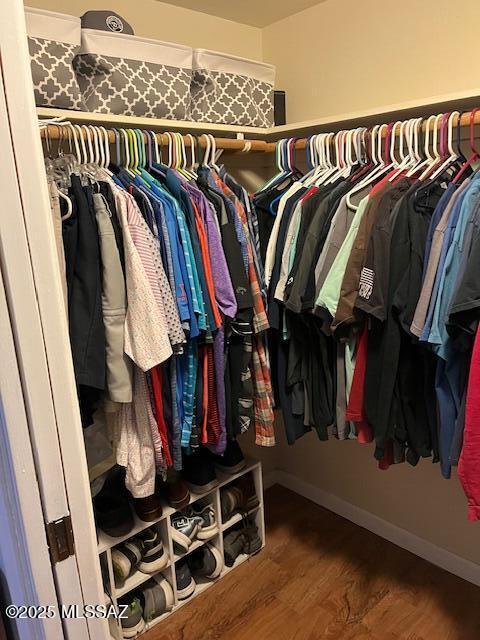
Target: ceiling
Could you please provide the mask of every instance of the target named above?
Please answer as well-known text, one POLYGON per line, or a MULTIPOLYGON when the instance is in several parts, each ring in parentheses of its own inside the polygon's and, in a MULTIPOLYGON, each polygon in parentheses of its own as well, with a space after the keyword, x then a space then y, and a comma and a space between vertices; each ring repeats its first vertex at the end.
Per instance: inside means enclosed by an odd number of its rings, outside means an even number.
POLYGON ((325 0, 238 0, 231 1, 227 0, 161 0, 169 4, 193 10, 257 27, 263 27, 315 5, 325 0))

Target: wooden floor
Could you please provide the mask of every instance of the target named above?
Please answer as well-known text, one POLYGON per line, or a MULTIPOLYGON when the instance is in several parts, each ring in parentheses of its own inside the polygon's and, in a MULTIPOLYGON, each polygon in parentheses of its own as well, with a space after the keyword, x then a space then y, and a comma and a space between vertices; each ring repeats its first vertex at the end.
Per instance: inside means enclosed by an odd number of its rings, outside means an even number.
POLYGON ((142 638, 148 640, 480 640, 480 589, 428 563, 340 517, 277 485, 266 492, 267 539, 265 549, 219 582, 203 596, 191 602, 142 638))

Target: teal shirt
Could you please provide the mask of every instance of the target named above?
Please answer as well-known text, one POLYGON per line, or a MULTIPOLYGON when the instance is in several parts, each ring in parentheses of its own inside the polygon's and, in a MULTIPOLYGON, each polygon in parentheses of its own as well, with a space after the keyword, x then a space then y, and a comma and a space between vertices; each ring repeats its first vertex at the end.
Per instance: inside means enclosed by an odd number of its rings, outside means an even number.
POLYGON ((321 288, 316 301, 316 306, 326 308, 333 318, 335 316, 340 296, 342 283, 349 258, 355 241, 359 226, 364 214, 370 197, 367 194, 360 202, 348 232, 330 269, 321 288))

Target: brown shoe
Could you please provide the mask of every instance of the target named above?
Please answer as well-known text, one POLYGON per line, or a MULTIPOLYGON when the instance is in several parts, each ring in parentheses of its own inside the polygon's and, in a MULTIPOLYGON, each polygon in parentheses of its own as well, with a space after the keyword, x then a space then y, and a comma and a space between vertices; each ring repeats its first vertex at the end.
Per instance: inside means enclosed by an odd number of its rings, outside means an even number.
POLYGON ((144 498, 138 498, 134 499, 134 508, 138 517, 145 522, 152 522, 158 520, 162 515, 163 509, 160 497, 157 493, 144 498))
POLYGON ((256 492, 253 474, 249 472, 249 474, 242 476, 236 480, 234 484, 242 491, 242 499, 240 509, 247 512, 259 506, 259 501, 256 492))
POLYGON ((180 475, 175 472, 169 472, 168 474, 166 483, 164 483, 164 492, 168 503, 173 509, 180 510, 189 505, 190 499, 190 492, 188 486, 180 475))

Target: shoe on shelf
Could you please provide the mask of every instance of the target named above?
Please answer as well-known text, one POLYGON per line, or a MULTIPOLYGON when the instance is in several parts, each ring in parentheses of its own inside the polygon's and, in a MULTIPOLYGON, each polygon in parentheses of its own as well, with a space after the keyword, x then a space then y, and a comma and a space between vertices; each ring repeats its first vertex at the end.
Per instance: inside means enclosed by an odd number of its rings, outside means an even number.
POLYGON ((262 546, 262 541, 259 534, 258 528, 254 521, 250 520, 247 525, 243 530, 244 536, 244 542, 243 553, 249 555, 253 555, 261 550, 262 546))
POLYGON ((191 572, 195 579, 203 578, 214 579, 218 578, 220 575, 224 564, 219 550, 211 544, 207 544, 194 551, 188 558, 188 564, 191 572))
POLYGON ((199 529, 199 524, 200 518, 194 517, 190 517, 177 511, 171 518, 172 535, 174 550, 178 555, 185 554, 188 550, 199 529))
POLYGON ((138 597, 136 596, 129 595, 119 601, 120 604, 128 605, 128 609, 124 613, 121 619, 122 632, 123 638, 127 639, 134 638, 145 630, 145 622, 143 616, 143 609, 138 597))
POLYGON ((127 579, 137 568, 141 562, 144 551, 142 540, 136 537, 126 541, 118 546, 113 548, 111 554, 115 584, 116 588, 121 588, 127 579))
POLYGON ((143 552, 141 560, 137 568, 144 573, 151 574, 157 573, 166 567, 169 560, 168 553, 164 546, 159 533, 158 527, 151 527, 137 534, 138 539, 140 539, 143 545, 143 552))
POLYGON ((232 475, 240 472, 246 465, 246 461, 237 440, 232 439, 227 441, 226 449, 223 455, 210 454, 211 458, 215 464, 215 468, 222 473, 228 475, 232 475))
POLYGON ((186 512, 188 516, 197 520, 199 527, 196 536, 200 540, 206 540, 210 538, 218 532, 218 526, 213 505, 202 500, 193 504, 186 512))
POLYGON ((215 471, 214 465, 207 452, 202 450, 192 455, 185 455, 183 458, 183 475, 187 483, 189 488, 193 493, 200 494, 207 493, 213 490, 217 486, 218 482, 215 471))
POLYGON ((167 473, 167 477, 166 482, 162 483, 160 490, 162 494, 164 494, 169 505, 176 510, 181 510, 190 504, 190 491, 185 481, 182 477, 179 472, 169 469, 167 473))
POLYGON ((134 527, 134 521, 129 502, 127 491, 125 487, 125 469, 117 465, 107 473, 103 486, 93 499, 93 505, 96 524, 103 531, 111 537, 122 537, 128 534, 134 527))
POLYGON ((223 522, 228 521, 235 512, 240 512, 247 513, 251 510, 259 506, 259 500, 256 493, 255 484, 253 479, 253 475, 251 473, 242 476, 221 490, 221 509, 223 522))
POLYGON ((173 590, 167 579, 160 574, 155 576, 145 584, 137 594, 137 596, 143 609, 143 619, 148 623, 162 615, 173 608, 174 602, 174 597, 173 590))
POLYGON ((247 512, 258 507, 259 505, 259 501, 256 490, 253 473, 249 473, 243 476, 242 476, 235 481, 236 486, 239 487, 242 492, 242 504, 240 509, 247 512))
POLYGON ((224 537, 224 556, 225 566, 232 567, 239 555, 243 552, 244 542, 244 535, 242 530, 230 530, 224 537))
POLYGON ((153 495, 142 498, 134 498, 133 503, 135 511, 140 520, 147 522, 151 522, 156 521, 161 518, 163 510, 162 503, 160 497, 156 492, 153 495))
POLYGON ((225 563, 228 567, 232 567, 240 554, 252 555, 261 550, 262 542, 256 525, 253 521, 248 520, 246 525, 241 524, 239 528, 232 528, 224 537, 224 555, 225 563))
POLYGON ((177 594, 179 599, 182 600, 186 599, 194 593, 196 586, 195 580, 193 578, 186 560, 181 561, 176 563, 175 568, 177 588, 177 594))
POLYGON ((232 517, 234 513, 240 510, 243 499, 243 495, 240 489, 234 485, 229 485, 226 487, 222 488, 220 495, 222 520, 225 523, 232 517))

